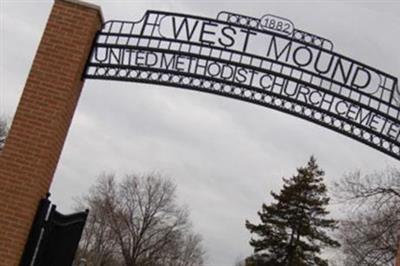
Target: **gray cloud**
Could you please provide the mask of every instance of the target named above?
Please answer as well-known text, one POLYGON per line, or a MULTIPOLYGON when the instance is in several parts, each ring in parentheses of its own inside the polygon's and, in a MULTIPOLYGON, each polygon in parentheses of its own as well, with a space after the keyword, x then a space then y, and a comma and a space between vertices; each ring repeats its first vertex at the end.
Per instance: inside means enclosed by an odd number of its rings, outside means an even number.
MULTIPOLYGON (((316 156, 320 164, 326 171, 327 183, 332 182, 347 172, 359 169, 370 171, 399 163, 375 150, 336 133, 294 117, 261 107, 217 96, 166 87, 132 83, 87 81, 84 88, 51 189, 53 199, 63 211, 72 211, 72 198, 84 194, 101 171, 111 171, 122 175, 131 171, 138 172, 158 171, 174 179, 178 185, 179 199, 190 207, 194 226, 204 237, 209 259, 209 265, 218 266, 232 265, 237 257, 248 255, 252 251, 248 245, 249 235, 244 227, 244 219, 256 220, 256 212, 264 201, 270 201, 269 190, 280 190, 281 178, 295 173, 296 167, 303 165, 312 153, 316 156)), ((335 44, 335 50, 400 77, 400 55, 397 50, 400 40, 399 17, 400 5, 394 2, 375 3, 319 1, 134 1, 91 1, 101 5, 106 19, 138 20, 147 9, 158 9, 214 17, 218 11, 225 10, 257 17, 270 13, 290 18, 297 27, 331 39, 335 44)), ((0 39, 1 51, 0 62, 1 90, 0 113, 14 114, 19 98, 51 6, 52 1, 1 1, 1 18, 0 39)), ((332 210, 338 212, 333 205, 332 210)))

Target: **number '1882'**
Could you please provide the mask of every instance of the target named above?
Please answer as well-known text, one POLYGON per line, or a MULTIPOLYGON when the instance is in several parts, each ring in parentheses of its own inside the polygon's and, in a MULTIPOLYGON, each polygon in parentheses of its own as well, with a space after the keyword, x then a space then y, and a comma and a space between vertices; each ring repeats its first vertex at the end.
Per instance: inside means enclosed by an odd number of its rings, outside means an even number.
POLYGON ((260 28, 274 31, 288 35, 290 35, 293 33, 294 27, 293 23, 287 19, 272 15, 265 15, 261 18, 260 23, 260 28))

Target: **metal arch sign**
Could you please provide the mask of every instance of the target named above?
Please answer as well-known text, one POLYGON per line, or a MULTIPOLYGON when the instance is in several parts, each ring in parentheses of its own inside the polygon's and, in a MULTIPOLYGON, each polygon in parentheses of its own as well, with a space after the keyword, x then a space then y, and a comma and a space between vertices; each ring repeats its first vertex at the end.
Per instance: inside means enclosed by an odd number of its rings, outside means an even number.
POLYGON ((397 78, 374 68, 334 52, 334 44, 329 40, 295 28, 294 24, 288 19, 268 14, 260 18, 256 18, 227 12, 220 12, 216 19, 159 11, 148 11, 140 21, 133 22, 123 21, 107 21, 98 33, 84 74, 84 78, 131 81, 164 85, 178 87, 221 95, 257 104, 297 116, 343 134, 400 160, 400 94, 397 78))

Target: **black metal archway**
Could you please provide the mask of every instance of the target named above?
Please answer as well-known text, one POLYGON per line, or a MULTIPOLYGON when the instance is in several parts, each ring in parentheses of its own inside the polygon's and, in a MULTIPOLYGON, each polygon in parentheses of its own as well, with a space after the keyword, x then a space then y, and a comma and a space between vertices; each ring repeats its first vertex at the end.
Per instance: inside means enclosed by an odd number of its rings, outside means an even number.
POLYGON ((400 160, 400 94, 397 78, 374 68, 334 52, 332 42, 324 38, 296 29, 290 20, 272 15, 266 15, 261 18, 255 18, 227 12, 220 12, 216 19, 159 11, 148 11, 142 19, 136 22, 120 21, 107 21, 98 34, 83 78, 130 81, 164 85, 211 93, 253 103, 291 114, 320 125, 357 140, 399 160, 400 160))

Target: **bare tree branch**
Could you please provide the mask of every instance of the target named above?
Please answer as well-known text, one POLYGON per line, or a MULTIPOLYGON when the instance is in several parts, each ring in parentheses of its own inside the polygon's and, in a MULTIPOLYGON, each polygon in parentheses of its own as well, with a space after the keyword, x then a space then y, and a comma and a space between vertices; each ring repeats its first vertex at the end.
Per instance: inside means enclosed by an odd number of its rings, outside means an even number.
POLYGON ((115 175, 103 175, 88 196, 80 203, 89 205, 95 216, 88 220, 81 244, 81 255, 86 257, 90 263, 95 260, 97 264, 86 264, 90 265, 164 266, 198 266, 203 265, 203 257, 204 253, 201 244, 201 238, 192 232, 187 209, 181 207, 176 204, 176 186, 170 181, 155 175, 142 176, 128 175, 120 182, 116 182, 115 175), (103 242, 108 242, 111 244, 103 246, 103 242), (100 229, 99 219, 103 222, 100 229))
POLYGON ((400 235, 400 169, 390 168, 383 171, 364 176, 359 172, 347 175, 339 182, 335 184, 338 197, 348 203, 354 204, 358 207, 346 219, 341 222, 340 231, 340 237, 342 241, 343 250, 345 254, 345 266, 362 265, 372 265, 376 266, 385 265, 394 265, 397 249, 399 245, 400 235))
POLYGON ((9 127, 9 123, 7 119, 3 117, 0 117, 0 151, 2 150, 5 144, 6 138, 8 134, 9 127))

